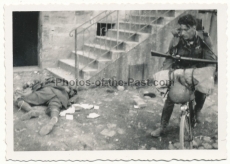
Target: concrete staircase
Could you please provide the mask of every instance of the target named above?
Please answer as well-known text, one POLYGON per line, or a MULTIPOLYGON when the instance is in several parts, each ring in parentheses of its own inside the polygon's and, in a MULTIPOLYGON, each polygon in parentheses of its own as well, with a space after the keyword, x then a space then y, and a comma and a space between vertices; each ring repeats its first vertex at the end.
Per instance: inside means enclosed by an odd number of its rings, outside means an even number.
POLYGON ((72 51, 70 58, 66 59, 60 59, 58 62, 58 67, 54 68, 47 68, 54 76, 65 79, 69 81, 75 79, 75 55, 78 54, 79 56, 79 66, 81 70, 86 64, 93 62, 85 68, 79 72, 80 78, 86 80, 91 78, 97 76, 97 73, 104 69, 115 60, 119 58, 121 55, 125 55, 126 53, 145 40, 151 35, 157 32, 158 30, 166 25, 184 12, 180 11, 170 10, 166 15, 161 15, 167 11, 157 10, 144 10, 142 11, 136 11, 140 13, 133 12, 133 14, 129 16, 129 20, 124 20, 119 22, 119 36, 118 41, 119 45, 117 45, 117 25, 112 29, 108 29, 106 36, 96 36, 91 44, 83 44, 83 51, 72 51), (151 19, 151 21, 155 20, 152 24, 146 25, 151 19), (142 28, 142 31, 136 32, 138 30, 142 28), (100 55, 105 54, 102 56, 100 55))

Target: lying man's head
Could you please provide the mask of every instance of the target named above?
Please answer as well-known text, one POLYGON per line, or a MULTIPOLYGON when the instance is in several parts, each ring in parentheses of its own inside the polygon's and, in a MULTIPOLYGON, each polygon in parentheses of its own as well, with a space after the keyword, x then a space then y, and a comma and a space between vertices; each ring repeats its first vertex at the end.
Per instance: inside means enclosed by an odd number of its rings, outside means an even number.
POLYGON ((76 95, 77 94, 77 90, 70 87, 70 89, 69 93, 68 93, 70 98, 76 95))

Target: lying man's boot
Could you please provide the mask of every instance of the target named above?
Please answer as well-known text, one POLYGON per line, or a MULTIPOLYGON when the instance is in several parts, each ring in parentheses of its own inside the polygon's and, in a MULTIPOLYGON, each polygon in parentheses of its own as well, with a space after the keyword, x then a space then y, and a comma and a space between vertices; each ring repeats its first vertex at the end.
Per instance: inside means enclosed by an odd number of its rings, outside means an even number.
POLYGON ((151 136, 154 137, 160 137, 160 136, 165 134, 165 128, 164 128, 161 127, 151 132, 151 136))
POLYGON ((54 117, 49 121, 49 123, 42 127, 39 133, 39 134, 43 136, 48 134, 52 131, 54 126, 57 122, 57 119, 58 118, 54 117))
POLYGON ((41 113, 35 110, 32 110, 22 116, 21 119, 22 121, 29 120, 29 119, 39 117, 40 114, 41 113))
POLYGON ((18 105, 19 110, 21 110, 21 109, 27 112, 31 111, 32 109, 32 108, 28 103, 23 100, 20 100, 17 105, 18 105))

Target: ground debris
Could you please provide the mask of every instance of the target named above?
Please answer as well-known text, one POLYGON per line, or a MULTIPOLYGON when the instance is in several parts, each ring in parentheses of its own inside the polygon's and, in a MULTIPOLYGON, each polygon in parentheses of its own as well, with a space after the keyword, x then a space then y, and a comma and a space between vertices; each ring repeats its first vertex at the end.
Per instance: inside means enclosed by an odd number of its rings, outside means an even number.
POLYGON ((144 101, 143 99, 138 96, 133 96, 134 103, 141 108, 143 108, 147 106, 147 105, 144 101))
POLYGON ((99 114, 95 113, 91 113, 86 117, 89 118, 96 118, 100 116, 99 114))
POLYGON ((153 147, 151 147, 150 150, 157 150, 157 148, 153 147))
POLYGON ((125 132, 123 129, 119 128, 117 128, 117 132, 120 134, 124 134, 125 132))
POLYGON ((181 143, 177 142, 173 144, 176 149, 180 149, 180 144, 181 143))
POLYGON ((170 150, 174 150, 175 148, 171 141, 169 141, 169 144, 168 149, 170 150))
POLYGON ((197 148, 201 150, 205 149, 203 146, 201 146, 199 147, 197 148))
POLYGON ((218 149, 218 143, 213 143, 212 146, 214 149, 218 149))
POLYGON ((211 137, 205 136, 204 135, 203 140, 207 142, 211 142, 211 137))
POLYGON ((145 99, 150 99, 152 98, 148 96, 144 96, 145 99))
POLYGON ((213 120, 209 117, 204 120, 207 121, 209 123, 213 122, 211 121, 213 120))
POLYGON ((197 146, 201 146, 202 144, 202 140, 198 138, 194 138, 194 140, 197 144, 197 146))
POLYGON ((212 145, 211 145, 208 143, 204 143, 202 144, 205 149, 212 149, 212 145))
POLYGON ((198 147, 198 143, 194 140, 191 142, 193 143, 193 147, 197 148, 198 147))
POLYGON ((117 133, 113 130, 105 129, 103 131, 102 130, 100 134, 104 135, 105 136, 112 137, 117 133))
POLYGON ((107 124, 107 126, 109 129, 114 128, 118 125, 114 124, 107 124))
POLYGON ((124 89, 124 86, 117 86, 117 90, 122 91, 124 91, 125 87, 124 89))

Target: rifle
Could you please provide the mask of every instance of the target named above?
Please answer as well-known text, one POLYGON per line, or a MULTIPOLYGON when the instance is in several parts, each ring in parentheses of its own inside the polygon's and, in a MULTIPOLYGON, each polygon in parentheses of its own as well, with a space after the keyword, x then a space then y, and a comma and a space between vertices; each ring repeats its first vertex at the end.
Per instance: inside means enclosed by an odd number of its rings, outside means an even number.
POLYGON ((173 58, 171 59, 181 60, 194 62, 198 62, 212 64, 216 64, 219 62, 215 60, 200 59, 196 58, 182 57, 175 56, 171 55, 168 55, 158 52, 152 50, 151 53, 152 56, 158 57, 173 58))

